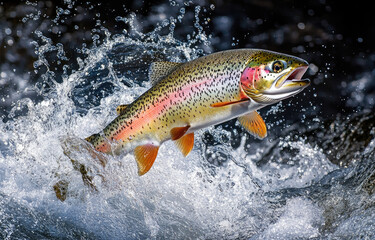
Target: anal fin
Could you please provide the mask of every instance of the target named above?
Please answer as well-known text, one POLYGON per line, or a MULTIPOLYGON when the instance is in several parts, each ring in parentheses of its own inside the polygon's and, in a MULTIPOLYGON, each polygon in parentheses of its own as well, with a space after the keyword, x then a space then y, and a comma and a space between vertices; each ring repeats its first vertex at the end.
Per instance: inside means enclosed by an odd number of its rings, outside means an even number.
POLYGON ((138 173, 140 176, 143 175, 148 172, 151 168, 157 156, 158 152, 159 146, 158 146, 151 144, 147 144, 145 145, 139 146, 135 148, 134 153, 137 162, 138 168, 138 173))
POLYGON ((175 142, 176 145, 180 150, 184 156, 185 157, 188 155, 193 148, 194 144, 194 133, 190 133, 183 136, 177 140, 175 142))
POLYGON ((188 130, 190 127, 190 125, 188 125, 184 127, 178 127, 172 128, 170 132, 171 134, 171 139, 173 140, 177 140, 183 136, 188 130))
POLYGON ((241 124, 249 133, 258 138, 262 139, 266 137, 267 135, 267 128, 265 123, 261 116, 255 111, 240 117, 238 117, 238 119, 241 124))

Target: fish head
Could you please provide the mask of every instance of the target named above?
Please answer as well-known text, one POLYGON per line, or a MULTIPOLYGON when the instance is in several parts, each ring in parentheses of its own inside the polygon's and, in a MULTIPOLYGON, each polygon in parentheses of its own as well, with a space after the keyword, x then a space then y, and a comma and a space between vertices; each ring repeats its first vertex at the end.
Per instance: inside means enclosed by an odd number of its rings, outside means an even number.
POLYGON ((262 50, 257 50, 250 58, 241 76, 241 88, 247 96, 256 102, 268 105, 290 97, 300 92, 311 83, 308 79, 302 79, 302 77, 308 68, 308 63, 304 60, 300 58, 284 54, 262 50))

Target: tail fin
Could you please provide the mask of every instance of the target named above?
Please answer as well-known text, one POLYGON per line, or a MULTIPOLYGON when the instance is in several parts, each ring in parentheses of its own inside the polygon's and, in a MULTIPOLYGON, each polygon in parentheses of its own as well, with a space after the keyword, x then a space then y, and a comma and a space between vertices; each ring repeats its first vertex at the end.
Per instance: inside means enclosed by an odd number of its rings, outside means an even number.
POLYGON ((102 152, 107 153, 111 151, 110 145, 107 139, 101 135, 97 133, 98 134, 94 134, 84 139, 88 142, 92 144, 95 149, 96 150, 102 152))
POLYGON ((94 134, 86 138, 85 139, 85 140, 93 145, 94 145, 95 140, 100 137, 100 134, 94 134))
MULTIPOLYGON (((94 149, 94 144, 101 138, 100 134, 95 134, 83 140, 84 139, 74 136, 61 136, 60 140, 64 155, 69 159, 73 165, 73 168, 81 173, 83 182, 84 184, 94 191, 98 191, 94 181, 93 180, 95 176, 101 177, 103 182, 105 181, 104 177, 101 171, 100 165, 104 168, 108 161, 107 154, 102 153, 97 151, 97 148, 94 149)), ((62 177, 53 187, 57 198, 63 201, 70 195, 70 183, 67 178, 62 177)))

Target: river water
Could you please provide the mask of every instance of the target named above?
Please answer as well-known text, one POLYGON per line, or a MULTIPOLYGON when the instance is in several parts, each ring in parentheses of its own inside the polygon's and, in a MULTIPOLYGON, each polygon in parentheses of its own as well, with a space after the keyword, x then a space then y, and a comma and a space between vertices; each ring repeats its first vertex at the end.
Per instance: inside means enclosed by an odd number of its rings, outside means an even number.
POLYGON ((375 98, 374 71, 375 51, 370 50, 366 31, 358 34, 340 25, 341 9, 325 1, 314 1, 293 5, 288 1, 280 1, 280 6, 271 1, 236 1, 227 5, 221 2, 165 1, 154 3, 136 1, 119 4, 64 1, 58 4, 48 1, 13 3, 1 2, 0 7, 0 118, 0 238, 5 239, 364 239, 375 239, 375 116, 374 112, 375 98), (68 157, 65 151, 81 144, 80 139, 99 131, 116 117, 116 106, 131 102, 151 86, 146 76, 150 62, 163 60, 184 62, 216 51, 242 47, 265 48, 299 56, 311 62, 307 74, 313 84, 301 94, 259 111, 267 123, 269 136, 261 142, 245 133, 235 120, 198 131, 194 150, 184 159, 170 140, 161 146, 157 160, 149 173, 139 178, 133 155, 109 158, 105 168, 93 160, 88 152, 78 151, 68 157), (95 187, 87 185, 72 158, 88 168, 87 175, 95 187))

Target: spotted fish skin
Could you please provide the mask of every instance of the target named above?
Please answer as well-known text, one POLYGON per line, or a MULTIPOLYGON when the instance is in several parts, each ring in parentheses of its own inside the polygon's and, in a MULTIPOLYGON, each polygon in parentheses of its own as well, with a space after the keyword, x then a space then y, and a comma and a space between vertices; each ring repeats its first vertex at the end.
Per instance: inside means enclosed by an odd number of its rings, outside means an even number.
MULTIPOLYGON (((153 146, 157 147, 166 140, 177 140, 194 132, 199 129, 226 121, 252 112, 269 104, 253 101, 244 89, 255 85, 245 86, 249 81, 244 75, 246 68, 265 67, 267 63, 280 59, 294 68, 301 66, 305 67, 307 63, 303 60, 295 57, 264 50, 252 49, 241 49, 239 50, 228 50, 201 57, 189 62, 178 64, 173 64, 173 69, 165 76, 156 81, 152 87, 124 109, 120 109, 122 114, 117 117, 100 133, 91 136, 85 139, 91 143, 97 151, 113 154, 119 154, 124 151, 130 151, 140 146, 149 146, 140 152, 139 158, 147 157, 153 146)), ((267 79, 267 75, 263 76, 252 74, 253 80, 267 79)), ((142 163, 137 159, 139 168, 142 163)), ((268 74, 263 68, 262 74, 268 74)))

